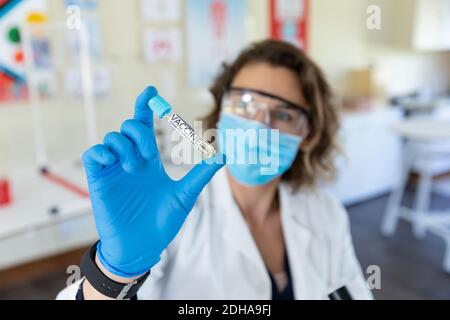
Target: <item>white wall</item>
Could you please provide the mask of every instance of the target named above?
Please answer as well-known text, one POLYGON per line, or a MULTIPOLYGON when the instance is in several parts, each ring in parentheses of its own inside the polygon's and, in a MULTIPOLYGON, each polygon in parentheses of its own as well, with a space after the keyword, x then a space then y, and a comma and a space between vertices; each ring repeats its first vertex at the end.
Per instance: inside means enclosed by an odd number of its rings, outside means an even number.
POLYGON ((442 53, 419 53, 412 49, 410 36, 415 0, 342 0, 338 1, 318 0, 312 0, 310 36, 311 41, 310 54, 322 67, 328 76, 334 87, 339 92, 345 92, 345 76, 348 68, 361 67, 372 65, 378 68, 385 82, 387 93, 395 95, 409 93, 417 89, 426 88, 435 91, 447 91, 450 83, 450 52, 442 53), (367 16, 366 10, 369 4, 378 5, 381 10, 382 26, 381 30, 368 30, 366 23, 367 16))

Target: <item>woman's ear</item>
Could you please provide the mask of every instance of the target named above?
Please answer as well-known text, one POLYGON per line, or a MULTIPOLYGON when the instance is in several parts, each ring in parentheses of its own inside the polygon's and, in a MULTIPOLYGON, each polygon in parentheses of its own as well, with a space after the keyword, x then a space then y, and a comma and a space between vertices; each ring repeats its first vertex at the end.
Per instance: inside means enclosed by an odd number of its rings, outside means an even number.
POLYGON ((300 151, 304 153, 306 153, 307 152, 309 148, 308 147, 308 142, 307 140, 303 140, 299 147, 299 151, 300 151))
POLYGON ((314 146, 314 142, 316 139, 310 135, 308 135, 302 142, 299 147, 299 150, 303 152, 304 153, 310 153, 312 150, 314 146))

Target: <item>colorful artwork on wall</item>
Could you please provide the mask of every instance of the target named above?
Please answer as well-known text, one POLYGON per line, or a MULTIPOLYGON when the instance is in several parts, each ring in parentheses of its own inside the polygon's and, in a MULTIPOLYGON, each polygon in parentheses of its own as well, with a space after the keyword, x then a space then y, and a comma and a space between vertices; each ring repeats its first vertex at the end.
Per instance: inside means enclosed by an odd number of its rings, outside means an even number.
POLYGON ((0 0, 0 94, 0 103, 5 102, 18 101, 26 99, 28 95, 25 73, 25 56, 23 51, 20 25, 27 21, 31 17, 39 15, 41 18, 46 10, 46 4, 45 0, 0 0))

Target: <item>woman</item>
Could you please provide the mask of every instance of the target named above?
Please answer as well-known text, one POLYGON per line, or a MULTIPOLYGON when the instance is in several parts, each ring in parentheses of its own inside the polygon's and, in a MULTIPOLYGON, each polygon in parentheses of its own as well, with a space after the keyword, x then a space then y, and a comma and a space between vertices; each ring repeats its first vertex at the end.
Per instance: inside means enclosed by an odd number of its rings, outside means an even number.
MULTIPOLYGON (((102 275, 118 284, 117 291, 132 282, 132 294, 124 290, 119 298, 134 298, 153 299, 326 299, 330 293, 345 285, 352 297, 358 299, 372 298, 354 253, 347 214, 337 201, 316 188, 320 180, 333 175, 334 169, 332 162, 338 125, 337 110, 333 104, 331 91, 321 71, 304 53, 287 43, 269 40, 252 45, 219 75, 211 89, 215 102, 214 110, 206 120, 209 128, 218 127, 218 146, 227 158, 227 165, 223 168, 220 158, 200 163, 182 180, 174 181, 167 177, 161 164, 152 130, 152 113, 146 104, 157 93, 151 87, 137 98, 134 119, 125 121, 120 132, 107 134, 102 145, 95 146, 86 152, 83 159, 87 174, 97 229, 101 240, 91 249, 91 262, 102 275), (258 135, 257 140, 245 139, 233 145, 229 133, 241 129, 256 132, 264 129, 268 135, 258 135), (272 157, 264 163, 260 157, 253 157, 254 162, 240 160, 240 150, 251 157, 269 151, 272 157)), ((77 282, 60 293, 58 297, 64 299, 94 299, 117 298, 118 294, 109 292, 94 276, 88 276, 86 280, 77 282)))

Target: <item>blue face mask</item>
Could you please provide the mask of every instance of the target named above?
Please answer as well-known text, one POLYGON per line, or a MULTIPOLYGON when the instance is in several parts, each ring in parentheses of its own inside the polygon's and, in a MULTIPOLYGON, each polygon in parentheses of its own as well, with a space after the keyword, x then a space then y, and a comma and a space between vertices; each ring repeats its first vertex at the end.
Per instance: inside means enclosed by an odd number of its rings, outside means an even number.
POLYGON ((288 134, 272 129, 257 121, 247 119, 231 114, 223 113, 218 124, 219 133, 218 138, 218 143, 220 150, 227 156, 227 168, 231 175, 239 182, 245 185, 254 186, 266 184, 285 173, 291 166, 296 157, 300 145, 302 141, 301 137, 288 134))

